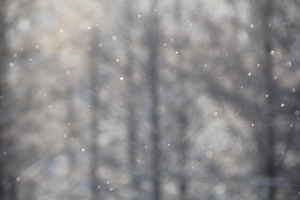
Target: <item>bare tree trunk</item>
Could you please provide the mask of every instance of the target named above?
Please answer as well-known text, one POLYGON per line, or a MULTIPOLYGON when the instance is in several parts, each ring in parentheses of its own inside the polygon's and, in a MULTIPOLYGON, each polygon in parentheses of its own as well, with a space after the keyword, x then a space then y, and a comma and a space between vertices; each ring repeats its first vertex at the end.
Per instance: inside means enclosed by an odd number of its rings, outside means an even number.
MULTIPOLYGON (((185 99, 181 99, 180 104, 181 104, 178 113, 179 134, 179 168, 180 170, 178 178, 179 188, 179 196, 181 200, 186 200, 187 196, 188 181, 186 176, 185 174, 185 170, 187 155, 187 143, 186 138, 188 125, 188 121, 186 111, 187 107, 187 103, 185 99)), ((182 4, 181 0, 176 0, 175 3, 175 19, 178 25, 177 39, 181 41, 181 45, 177 44, 176 43, 175 48, 178 53, 184 46, 184 36, 181 31, 182 25, 182 4)), ((182 55, 179 53, 178 57, 177 62, 178 67, 182 67, 182 63, 183 58, 179 55, 182 55)), ((185 78, 184 74, 180 75, 179 76, 179 81, 184 80, 185 78)), ((181 95, 182 97, 187 98, 187 97, 184 93, 184 89, 181 89, 181 95)))
MULTIPOLYGON (((4 119, 4 107, 3 103, 4 93, 4 83, 3 83, 5 71, 4 70, 4 64, 5 66, 3 59, 4 56, 2 50, 3 52, 3 47, 2 43, 4 42, 1 35, 3 35, 0 33, 0 57, 0 101, 0 152, 1 150, 0 159, 0 199, 4 199, 5 193, 5 182, 4 184, 5 176, 5 158, 6 156, 2 153, 4 149, 5 144, 4 143, 4 119)), ((0 25, 0 30, 1 28, 1 23, 0 25)))
POLYGON ((265 60, 263 68, 264 74, 264 76, 266 80, 266 92, 269 96, 267 99, 267 104, 265 120, 264 125, 265 123, 264 130, 266 135, 267 141, 267 150, 266 148, 267 159, 266 174, 270 181, 269 182, 269 188, 268 199, 270 200, 274 200, 277 188, 273 186, 274 179, 277 175, 277 168, 275 164, 275 137, 276 137, 274 129, 274 111, 273 113, 274 98, 275 94, 273 94, 272 77, 272 63, 267 52, 270 52, 271 50, 270 46, 266 40, 265 49, 266 53, 265 60))
MULTIPOLYGON (((137 161, 136 163, 137 157, 137 137, 137 128, 136 111, 136 107, 134 104, 135 90, 133 86, 132 82, 129 87, 130 87, 130 96, 128 100, 128 139, 129 149, 130 164, 133 172, 132 179, 132 186, 137 193, 139 190, 139 182, 137 174, 137 161)), ((131 81, 132 75, 132 71, 128 72, 128 76, 127 77, 128 81, 131 81)))
MULTIPOLYGON (((267 57, 270 55, 266 55, 264 66, 263 65, 264 76, 266 80, 266 92, 269 96, 267 99, 267 104, 265 120, 264 125, 265 123, 264 130, 266 135, 267 141, 267 150, 266 148, 267 159, 266 174, 270 181, 269 184, 269 190, 268 199, 270 200, 274 200, 275 198, 276 188, 271 185, 273 185, 273 181, 276 176, 275 154, 275 137, 276 137, 273 126, 274 118, 273 108, 272 108, 274 96, 271 82, 273 81, 272 76, 272 70, 271 72, 272 64, 271 59, 267 57)), ((270 52, 271 50, 270 45, 266 41, 265 48, 266 52, 270 52)))
POLYGON ((6 63, 6 59, 5 59, 7 52, 7 47, 5 35, 6 28, 5 15, 5 6, 6 2, 5 0, 0 2, 0 153, 0 199, 6 199, 7 187, 7 181, 6 167, 7 161, 5 153, 5 146, 4 135, 6 123, 5 119, 7 118, 6 114, 7 114, 6 108, 4 104, 6 96, 5 95, 5 85, 6 63))
POLYGON ((136 153, 137 151, 137 121, 135 99, 136 101, 136 89, 137 89, 134 83, 133 82, 133 73, 134 73, 132 68, 133 62, 133 56, 129 49, 128 52, 128 59, 126 69, 126 78, 128 86, 129 91, 127 107, 128 107, 128 138, 129 154, 131 167, 133 171, 132 180, 132 184, 133 188, 137 191, 139 190, 139 183, 137 175, 137 161, 136 163, 137 157, 136 153))
MULTIPOLYGON (((69 126, 68 127, 68 138, 76 138, 77 136, 75 114, 76 116, 76 110, 73 99, 74 97, 74 90, 70 84, 69 89, 68 87, 66 93, 67 113, 66 120, 69 126)), ((65 151, 68 157, 69 161, 69 167, 68 177, 72 177, 76 168, 77 164, 76 152, 74 150, 73 146, 73 142, 70 140, 65 140, 66 144, 65 145, 65 151)), ((72 188, 70 188, 68 192, 68 194, 70 194, 72 188)))
MULTIPOLYGON (((99 190, 98 185, 100 184, 99 181, 97 172, 99 160, 99 156, 98 139, 100 132, 98 129, 99 117, 98 113, 99 111, 99 102, 98 95, 99 91, 95 89, 98 87, 98 82, 99 76, 97 64, 92 61, 96 58, 95 55, 90 55, 90 60, 91 60, 89 72, 90 72, 90 85, 89 85, 91 93, 91 103, 90 107, 91 111, 91 135, 90 152, 89 152, 91 157, 90 158, 90 182, 91 186, 92 194, 91 200, 99 200, 99 190)), ((97 43, 98 45, 96 31, 94 31, 92 37, 91 46, 91 50, 90 54, 94 53, 97 54, 97 43)))
POLYGON ((150 116, 151 128, 151 132, 153 148, 153 161, 152 159, 153 164, 152 168, 154 173, 152 178, 153 188, 153 192, 154 200, 162 200, 161 189, 161 183, 160 178, 161 174, 160 167, 160 141, 161 131, 159 127, 159 116, 158 111, 159 103, 158 90, 159 78, 158 67, 159 61, 158 63, 159 53, 159 39, 160 35, 159 28, 159 17, 156 11, 157 2, 158 1, 154 0, 151 7, 150 14, 148 20, 147 29, 147 36, 149 52, 148 70, 150 87, 151 103, 151 111, 150 116))
POLYGON ((160 138, 159 120, 158 111, 158 104, 157 83, 157 76, 156 74, 157 72, 154 66, 153 64, 151 68, 152 70, 150 77, 151 87, 152 85, 151 92, 152 108, 150 117, 152 126, 151 129, 152 140, 153 146, 153 164, 154 174, 153 179, 154 191, 154 198, 155 200, 159 200, 161 199, 160 182, 160 146, 159 148, 160 138))
MULTIPOLYGON (((132 182, 131 180, 132 188, 135 190, 136 194, 140 191, 138 176, 137 175, 137 142, 138 144, 137 137, 137 122, 136 101, 137 95, 136 97, 137 87, 134 81, 134 56, 132 50, 132 38, 131 31, 133 27, 132 26, 134 22, 133 14, 132 1, 128 0, 125 6, 125 21, 123 29, 124 29, 124 37, 125 45, 128 49, 126 53, 127 61, 125 68, 126 83, 128 88, 127 99, 127 105, 128 113, 127 117, 128 147, 128 152, 130 163, 132 170, 132 182)), ((134 199, 138 199, 135 196, 134 199)))
POLYGON ((154 191, 154 198, 155 200, 159 200, 161 199, 160 182, 160 145, 159 147, 160 139, 160 134, 159 124, 158 107, 157 80, 158 82, 157 66, 156 68, 155 60, 157 59, 157 55, 155 52, 151 51, 150 60, 150 66, 151 72, 150 70, 151 96, 152 106, 150 118, 151 118, 151 131, 153 147, 153 164, 154 174, 153 179, 154 191))
POLYGON ((185 107, 184 107, 178 112, 180 112, 179 115, 178 122, 180 125, 180 134, 179 140, 180 160, 179 164, 180 170, 179 181, 180 191, 180 199, 182 200, 186 200, 187 196, 187 188, 188 182, 187 178, 185 174, 185 170, 187 155, 186 157, 187 150, 187 146, 186 135, 188 123, 187 121, 187 117, 185 113, 185 107))
POLYGON ((266 94, 268 94, 266 111, 264 121, 264 133, 267 139, 267 146, 265 152, 267 161, 265 170, 266 175, 269 179, 269 185, 268 200, 275 200, 275 197, 277 189, 274 185, 274 179, 277 175, 277 168, 275 164, 275 156, 276 158, 275 149, 275 138, 276 136, 274 128, 274 102, 275 98, 274 89, 274 84, 272 73, 273 65, 271 56, 273 52, 271 38, 272 40, 272 32, 269 25, 272 13, 273 7, 271 0, 266 0, 262 7, 262 14, 261 18, 262 22, 262 36, 264 41, 263 45, 263 49, 264 53, 261 58, 263 71, 263 76, 265 80, 265 88, 266 94))

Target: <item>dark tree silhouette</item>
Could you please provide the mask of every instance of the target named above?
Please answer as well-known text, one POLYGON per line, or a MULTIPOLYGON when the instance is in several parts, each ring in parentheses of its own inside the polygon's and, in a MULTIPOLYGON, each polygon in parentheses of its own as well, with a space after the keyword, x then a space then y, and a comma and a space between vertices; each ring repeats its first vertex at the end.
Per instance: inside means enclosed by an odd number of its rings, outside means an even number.
POLYGON ((159 97, 158 93, 160 77, 159 79, 159 69, 160 61, 159 63, 160 39, 161 34, 160 29, 160 19, 156 11, 158 3, 157 0, 153 0, 152 2, 145 26, 147 45, 149 53, 146 72, 148 76, 151 99, 150 117, 151 129, 150 127, 151 132, 153 153, 152 160, 152 165, 153 175, 152 179, 153 189, 153 199, 158 200, 162 199, 161 188, 161 165, 160 156, 161 158, 160 144, 161 130, 159 124, 159 97))

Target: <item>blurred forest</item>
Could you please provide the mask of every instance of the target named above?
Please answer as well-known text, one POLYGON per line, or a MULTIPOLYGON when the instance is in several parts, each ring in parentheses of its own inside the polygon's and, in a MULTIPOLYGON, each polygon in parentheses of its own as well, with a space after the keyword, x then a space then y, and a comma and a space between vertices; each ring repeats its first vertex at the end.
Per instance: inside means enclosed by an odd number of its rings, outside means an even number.
POLYGON ((300 198, 300 56, 300 0, 86 0, 0 0, 0 200, 100 200, 230 200, 295 200, 300 198))

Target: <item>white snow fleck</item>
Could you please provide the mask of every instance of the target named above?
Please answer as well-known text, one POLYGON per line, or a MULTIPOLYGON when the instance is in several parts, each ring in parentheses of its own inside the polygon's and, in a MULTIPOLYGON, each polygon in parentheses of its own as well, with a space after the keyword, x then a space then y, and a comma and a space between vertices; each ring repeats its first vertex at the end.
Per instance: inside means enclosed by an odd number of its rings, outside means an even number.
POLYGON ((207 151, 206 154, 207 159, 208 158, 212 158, 213 157, 213 153, 211 151, 207 151))

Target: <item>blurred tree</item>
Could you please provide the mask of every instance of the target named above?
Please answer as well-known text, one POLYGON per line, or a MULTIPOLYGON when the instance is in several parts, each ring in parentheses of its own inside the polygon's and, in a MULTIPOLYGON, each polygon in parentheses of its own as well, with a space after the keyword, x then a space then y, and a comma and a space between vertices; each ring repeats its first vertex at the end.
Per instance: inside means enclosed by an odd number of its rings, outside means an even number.
POLYGON ((85 199, 150 199, 155 200, 168 199, 298 199, 300 166, 299 155, 299 68, 299 15, 297 11, 299 4, 296 0, 228 1, 197 1, 193 0, 159 1, 112 1, 106 0, 100 1, 88 0, 83 3, 79 1, 1 1, 0 6, 0 148, 0 179, 0 199, 85 199), (12 23, 6 16, 19 9, 17 23, 12 23))
POLYGON ((7 200, 17 200, 17 181, 20 181, 16 176, 16 172, 13 170, 11 165, 15 164, 15 157, 13 150, 14 141, 14 137, 9 134, 9 128, 12 127, 13 120, 12 113, 12 106, 9 81, 7 77, 8 77, 8 66, 10 50, 9 49, 9 45, 7 42, 7 33, 11 25, 12 24, 8 24, 7 15, 7 8, 10 1, 1 1, 0 4, 0 153, 0 199, 7 200))
POLYGON ((5 160, 6 157, 4 151, 5 153, 5 141, 4 139, 5 131, 7 124, 5 121, 7 113, 8 112, 4 102, 4 97, 6 101, 5 93, 6 85, 5 79, 7 64, 7 54, 6 33, 7 29, 6 18, 6 1, 1 1, 0 4, 0 114, 0 152, 1 150, 0 157, 0 181, 1 179, 0 186, 0 199, 6 199, 5 195, 7 190, 7 181, 5 169, 5 164, 7 163, 5 160))
MULTIPOLYGON (((251 2, 251 14, 250 24, 241 20, 234 18, 232 20, 232 27, 236 34, 249 34, 249 36, 239 43, 234 43, 235 38, 230 39, 227 45, 223 44, 218 47, 226 56, 222 58, 217 67, 212 68, 210 75, 206 74, 202 77, 207 81, 208 93, 217 101, 226 102, 227 105, 231 105, 236 115, 235 120, 245 119, 254 128, 247 133, 253 140, 257 149, 253 149, 250 154, 254 161, 254 174, 250 175, 260 177, 256 183, 258 188, 256 192, 258 198, 273 200, 281 198, 288 188, 292 189, 294 186, 286 182, 290 181, 283 173, 289 168, 291 163, 286 163, 285 158, 291 159, 294 155, 288 153, 294 144, 292 141, 295 133, 295 126, 298 127, 298 122, 294 120, 294 102, 288 99, 297 99, 285 81, 284 82, 285 74, 291 70, 290 65, 291 47, 285 42, 286 38, 282 38, 281 32, 289 32, 290 35, 299 34, 296 27, 293 31, 284 24, 287 20, 287 15, 283 9, 293 4, 292 1, 287 1, 284 6, 278 1, 267 1, 251 2), (249 43, 251 47, 243 46, 249 43), (250 31, 247 33, 243 30, 250 31)), ((237 3, 233 3, 234 9, 238 9, 237 3)), ((237 136, 242 138, 243 133, 241 131, 237 136)), ((221 34, 216 40, 221 42, 221 34)), ((247 147, 250 141, 244 141, 247 147)), ((288 198, 294 197, 296 193, 290 195, 288 198)), ((300 16, 296 15, 292 17, 296 19, 300 16)), ((296 79, 293 78, 292 84, 296 79)))
POLYGON ((125 57, 126 55, 125 74, 125 80, 127 84, 127 91, 126 95, 127 99, 127 123, 128 145, 128 153, 131 167, 130 165, 131 170, 133 194, 134 198, 132 199, 139 199, 140 197, 138 196, 140 188, 140 179, 137 166, 137 158, 138 158, 137 154, 139 146, 138 143, 138 127, 139 125, 137 112, 138 98, 138 93, 139 88, 134 78, 137 72, 135 69, 135 57, 133 51, 134 47, 133 42, 134 39, 132 33, 135 28, 134 23, 135 25, 135 20, 134 16, 135 12, 133 9, 134 4, 132 0, 128 0, 125 4, 124 13, 124 23, 122 28, 124 41, 124 45, 126 48, 125 57))
POLYGON ((182 4, 181 0, 177 0, 175 3, 175 20, 178 24, 178 29, 175 33, 175 50, 178 55, 177 63, 178 71, 178 79, 177 81, 181 82, 182 86, 179 90, 180 90, 180 101, 179 105, 177 109, 177 115, 179 127, 178 147, 179 149, 179 163, 180 168, 178 177, 179 183, 179 195, 180 199, 185 200, 187 199, 188 191, 188 180, 186 174, 186 164, 188 157, 188 142, 187 138, 189 122, 188 115, 188 107, 190 106, 191 102, 188 95, 185 94, 184 81, 186 81, 184 70, 185 58, 181 56, 182 52, 187 40, 184 34, 184 31, 181 31, 182 27, 182 4))
MULTIPOLYGON (((297 21, 298 15, 291 16, 284 8, 291 6, 297 6, 292 1, 288 1, 283 4, 279 1, 271 1, 267 0, 253 5, 253 9, 254 13, 258 11, 256 22, 261 23, 261 27, 256 36, 262 41, 258 47, 262 50, 257 54, 257 59, 262 68, 263 89, 266 96, 266 103, 262 120, 262 131, 266 140, 262 140, 261 136, 257 136, 259 143, 259 149, 262 150, 262 156, 265 161, 262 166, 264 166, 263 173, 269 180, 267 185, 269 189, 268 194, 268 200, 278 199, 282 193, 285 193, 279 180, 282 179, 290 181, 283 172, 289 169, 285 162, 290 150, 293 149, 293 145, 298 143, 293 142, 295 131, 294 126, 298 128, 299 124, 298 120, 293 120, 295 110, 298 106, 294 106, 295 102, 288 100, 290 98, 297 99, 296 94, 290 94, 294 92, 285 86, 283 81, 276 81, 285 75, 278 72, 279 64, 289 68, 290 63, 289 59, 292 59, 293 43, 298 40, 296 35, 299 35, 299 25, 294 24, 293 28, 286 26, 280 27, 279 24, 290 23, 290 21, 297 21), (281 36, 283 31, 289 34, 288 39, 281 36), (291 128, 284 128, 277 125, 284 123, 287 126, 291 128), (279 144, 283 147, 280 152, 279 144), (281 59, 288 60, 282 63, 281 59)), ((288 187, 292 188, 294 187, 291 183, 288 187)), ((285 69, 286 73, 291 69, 285 69)), ((296 193, 300 188, 296 188, 296 193)), ((293 194, 287 198, 292 198, 293 194)), ((256 133, 260 135, 261 133, 256 133)))
POLYGON ((154 200, 158 200, 162 199, 161 188, 161 159, 160 161, 161 153, 160 147, 161 139, 161 130, 159 124, 159 93, 158 95, 160 77, 159 79, 160 53, 161 32, 160 25, 160 17, 157 12, 158 0, 152 0, 150 8, 147 18, 145 22, 145 37, 148 50, 148 60, 147 64, 146 73, 148 77, 151 99, 150 110, 150 115, 149 113, 151 127, 150 129, 151 133, 153 153, 152 158, 152 162, 153 178, 152 176, 153 198, 154 200))
POLYGON ((89 55, 89 79, 90 81, 89 85, 89 89, 91 92, 90 99, 91 103, 90 107, 91 111, 91 122, 90 126, 91 132, 90 149, 89 149, 91 157, 90 158, 90 173, 91 195, 91 200, 97 200, 100 198, 99 191, 100 193, 99 186, 102 185, 99 181, 99 176, 98 171, 100 159, 99 158, 99 145, 98 141, 101 130, 99 130, 100 113, 102 110, 100 109, 99 94, 100 94, 99 90, 101 86, 99 88, 99 72, 98 63, 96 59, 99 54, 98 39, 98 33, 96 30, 91 33, 91 37, 89 55))

